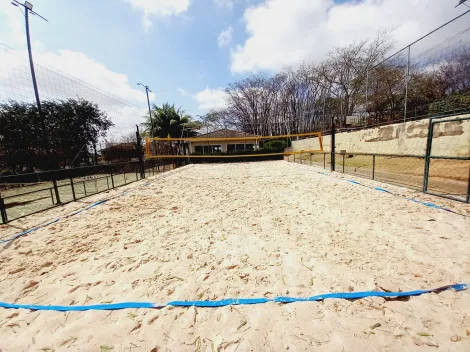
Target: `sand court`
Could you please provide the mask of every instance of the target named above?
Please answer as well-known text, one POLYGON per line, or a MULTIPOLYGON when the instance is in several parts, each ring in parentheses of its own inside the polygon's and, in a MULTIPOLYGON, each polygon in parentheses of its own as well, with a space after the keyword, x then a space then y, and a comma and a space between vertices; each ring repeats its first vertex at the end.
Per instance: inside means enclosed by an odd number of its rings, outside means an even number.
MULTIPOLYGON (((321 174, 322 169, 283 161, 191 165, 135 183, 132 191, 89 210, 28 234, 0 247, 0 301, 20 304, 63 305, 106 304, 126 301, 164 303, 169 301, 288 296, 301 297, 331 292, 372 291, 404 291, 435 288, 449 284, 470 282, 470 206, 369 180, 359 180, 364 184, 393 191, 398 195, 387 194, 349 182, 350 176, 321 174), (453 209, 453 213, 410 201, 406 197, 433 203, 453 209)), ((402 299, 368 298, 353 301, 337 299, 286 304, 274 303, 216 308, 174 307, 109 311, 63 312, 0 309, 0 351, 54 350, 103 351, 214 351, 306 350, 333 351, 369 350, 389 351, 442 349, 448 351, 470 350, 470 290, 457 292, 449 291, 402 299)), ((75 203, 2 226, 0 240, 71 210, 79 204, 75 203)), ((100 194, 89 199, 95 202, 108 195, 100 194)))

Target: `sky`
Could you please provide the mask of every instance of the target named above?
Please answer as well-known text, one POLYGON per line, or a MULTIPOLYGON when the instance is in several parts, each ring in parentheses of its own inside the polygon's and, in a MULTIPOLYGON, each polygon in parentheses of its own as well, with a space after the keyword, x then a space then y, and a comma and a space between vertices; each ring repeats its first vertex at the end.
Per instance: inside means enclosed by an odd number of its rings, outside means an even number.
MULTIPOLYGON (((397 50, 468 9, 462 6, 455 8, 457 0, 217 0, 32 0, 35 11, 47 18, 49 23, 35 17, 29 18, 35 63, 51 66, 80 79, 103 91, 142 109, 146 109, 145 91, 135 84, 141 82, 152 87, 151 103, 171 102, 194 117, 203 115, 211 109, 224 106, 224 89, 229 83, 255 72, 272 74, 288 65, 297 66, 304 62, 319 62, 335 47, 371 38, 380 29, 395 28, 394 35, 397 50)), ((24 18, 17 7, 12 6, 10 0, 0 0, 0 42, 16 50, 21 56, 26 53, 24 18)), ((141 122, 140 114, 128 113, 117 119, 114 133, 127 133, 134 124, 141 122)), ((2 59, 13 64, 17 59, 2 59)))

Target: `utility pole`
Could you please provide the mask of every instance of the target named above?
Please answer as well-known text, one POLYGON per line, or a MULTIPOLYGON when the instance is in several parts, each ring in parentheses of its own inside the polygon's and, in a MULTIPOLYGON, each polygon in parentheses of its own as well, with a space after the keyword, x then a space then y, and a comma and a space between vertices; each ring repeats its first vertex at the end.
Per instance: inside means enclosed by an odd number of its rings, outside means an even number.
MULTIPOLYGON (((16 0, 14 0, 10 3, 15 6, 20 6, 24 8, 25 12, 24 14, 25 18, 26 31, 27 45, 28 50, 30 67, 34 90, 35 94, 36 102, 43 132, 44 145, 48 159, 50 154, 49 147, 49 141, 47 137, 47 134, 44 116, 42 112, 40 99, 37 84, 34 66, 31 46, 29 26, 29 13, 35 15, 48 22, 48 20, 32 10, 34 6, 26 0, 24 4, 22 4, 16 0)), ((50 160, 47 161, 50 162, 50 160)))
POLYGON ((149 92, 152 92, 149 86, 145 85, 141 83, 137 83, 137 85, 141 85, 142 86, 146 89, 146 93, 148 105, 149 115, 152 131, 151 130, 152 138, 154 137, 154 129, 152 117, 150 105, 149 98, 149 92))

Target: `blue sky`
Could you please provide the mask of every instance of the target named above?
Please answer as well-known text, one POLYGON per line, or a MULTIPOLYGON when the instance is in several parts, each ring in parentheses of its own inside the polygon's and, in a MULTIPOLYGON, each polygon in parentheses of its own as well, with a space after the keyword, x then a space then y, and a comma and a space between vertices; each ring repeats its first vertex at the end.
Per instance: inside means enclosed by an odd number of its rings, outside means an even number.
MULTIPOLYGON (((174 102, 194 116, 205 113, 211 108, 223 105, 223 89, 231 82, 253 72, 273 73, 287 65, 296 66, 303 62, 320 61, 335 46, 343 46, 355 41, 370 38, 378 29, 394 27, 397 46, 404 45, 437 26, 463 12, 464 8, 454 9, 455 4, 440 0, 375 0, 353 1, 313 0, 79 0, 72 1, 55 0, 32 0, 35 10, 49 19, 47 23, 35 17, 31 17, 31 31, 35 55, 38 61, 58 68, 138 106, 145 108, 145 96, 135 84, 139 81, 149 85, 154 92, 151 99, 159 104, 165 101, 174 102), (222 40, 217 40, 223 31, 222 40)), ((22 14, 6 0, 0 0, 0 42, 20 51, 26 50, 22 14)))

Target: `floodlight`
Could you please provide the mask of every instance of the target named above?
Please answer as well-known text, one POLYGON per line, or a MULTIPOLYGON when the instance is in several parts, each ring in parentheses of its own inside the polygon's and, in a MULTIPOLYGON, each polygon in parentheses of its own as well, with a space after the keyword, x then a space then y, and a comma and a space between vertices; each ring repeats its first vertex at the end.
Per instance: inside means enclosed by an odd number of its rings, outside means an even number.
POLYGON ((27 1, 26 0, 24 5, 27 9, 31 10, 33 9, 33 5, 27 1))

